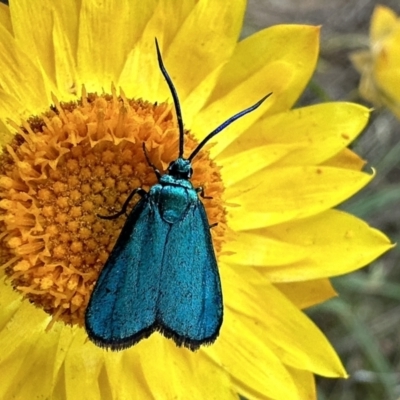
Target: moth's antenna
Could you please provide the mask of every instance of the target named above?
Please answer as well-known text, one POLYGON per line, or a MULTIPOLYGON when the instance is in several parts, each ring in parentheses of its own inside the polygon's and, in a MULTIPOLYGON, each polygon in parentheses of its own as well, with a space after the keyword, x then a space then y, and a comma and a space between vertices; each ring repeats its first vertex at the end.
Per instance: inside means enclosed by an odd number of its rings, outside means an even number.
POLYGON ((257 109, 272 93, 272 92, 265 96, 255 104, 231 117, 210 133, 209 133, 195 149, 191 154, 188 159, 190 161, 194 160, 193 159, 209 140, 220 132, 232 123, 243 116, 257 109))
POLYGON ((159 67, 168 85, 173 98, 178 123, 179 131, 179 158, 183 157, 184 147, 184 130, 183 125, 182 114, 178 96, 177 92, 169 75, 164 65, 158 43, 157 38, 155 38, 155 42, 159 67))

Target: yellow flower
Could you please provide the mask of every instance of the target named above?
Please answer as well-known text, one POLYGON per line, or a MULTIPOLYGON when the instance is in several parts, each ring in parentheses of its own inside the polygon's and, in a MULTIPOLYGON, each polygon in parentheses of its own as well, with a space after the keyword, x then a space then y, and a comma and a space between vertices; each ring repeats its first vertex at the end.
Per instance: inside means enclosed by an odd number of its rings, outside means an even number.
POLYGON ((0 123, 2 151, 0 158, 0 271, 7 276, 0 289, 0 369, 1 373, 0 398, 103 399, 238 399, 238 393, 250 399, 302 400, 315 398, 314 374, 332 377, 347 375, 327 339, 301 310, 336 295, 327 278, 361 268, 391 247, 389 239, 351 215, 331 209, 367 184, 373 175, 360 171, 365 162, 345 147, 359 134, 368 120, 368 110, 350 103, 329 103, 290 110, 313 73, 318 53, 318 27, 285 25, 269 28, 237 43, 246 2, 184 1, 119 1, 73 0, 36 2, 21 0, 0 7, 0 123), (89 341, 81 323, 93 285, 123 225, 124 216, 108 222, 95 216, 118 211, 131 190, 140 186, 147 189, 157 181, 142 152, 144 140, 152 162, 162 170, 177 156, 177 130, 171 96, 157 65, 153 38, 158 37, 164 61, 178 91, 186 127, 190 129, 185 145, 186 154, 217 125, 270 92, 274 94, 257 110, 234 123, 194 160, 194 186, 203 185, 212 201, 204 201, 210 223, 219 222, 212 230, 224 295, 224 321, 217 342, 196 352, 177 346, 157 332, 126 351, 106 352, 89 341))
POLYGON ((359 88, 361 95, 367 100, 378 106, 386 106, 400 119, 400 57, 399 53, 400 39, 400 19, 393 11, 386 7, 379 5, 375 9, 371 19, 370 34, 370 49, 354 52, 351 57, 353 63, 355 67, 361 74, 361 80, 359 88))

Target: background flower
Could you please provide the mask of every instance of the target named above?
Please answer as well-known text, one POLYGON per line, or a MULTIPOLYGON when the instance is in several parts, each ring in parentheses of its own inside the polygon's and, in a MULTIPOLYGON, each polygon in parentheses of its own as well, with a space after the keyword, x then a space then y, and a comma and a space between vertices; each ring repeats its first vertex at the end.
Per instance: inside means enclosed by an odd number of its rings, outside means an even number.
POLYGON ((383 6, 377 6, 371 18, 370 35, 370 51, 363 50, 352 53, 352 60, 356 68, 361 74, 361 80, 359 89, 362 96, 376 105, 385 105, 400 119, 400 56, 398 50, 400 43, 400 17, 399 19, 393 10, 383 6))

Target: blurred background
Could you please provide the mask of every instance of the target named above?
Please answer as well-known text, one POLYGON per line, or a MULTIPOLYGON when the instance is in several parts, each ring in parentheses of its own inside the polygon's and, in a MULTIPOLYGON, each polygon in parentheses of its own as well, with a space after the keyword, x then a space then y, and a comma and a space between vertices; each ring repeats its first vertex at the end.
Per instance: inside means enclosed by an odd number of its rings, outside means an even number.
MULTIPOLYGON (((363 270, 333 280, 333 284, 340 297, 308 310, 308 314, 325 333, 339 354, 350 376, 347 380, 318 378, 318 400, 400 400, 400 247, 398 246, 363 270)), ((381 4, 391 8, 400 15, 400 0, 384 0, 379 2, 370 0, 332 0, 328 1, 314 0, 249 0, 243 31, 245 37, 261 29, 275 24, 292 23, 322 25, 321 50, 317 69, 308 87, 296 106, 303 106, 332 100, 353 101, 372 107, 360 97, 357 89, 360 77, 350 62, 349 53, 359 49, 367 49, 370 19, 375 6, 381 4)), ((375 109, 367 127, 351 148, 368 161, 367 169, 372 166, 377 170, 377 175, 370 185, 349 201, 339 207, 361 218, 388 235, 393 242, 400 242, 400 122, 386 109, 375 109)), ((400 50, 399 46, 399 70, 400 66, 400 50)))
MULTIPOLYGON (((334 278, 333 283, 340 296, 321 305, 308 310, 308 314, 325 333, 339 354, 350 376, 348 380, 317 378, 319 400, 400 400, 400 245, 363 270, 342 277, 334 278)), ((242 36, 246 37, 259 30, 275 24, 292 23, 322 25, 321 50, 317 70, 297 106, 303 106, 332 100, 353 101, 372 107, 360 98, 358 91, 359 75, 350 63, 349 54, 357 49, 367 49, 370 18, 376 5, 381 4, 389 7, 400 15, 400 0, 385 0, 378 2, 371 0, 326 0, 249 0, 242 36)), ((377 175, 370 185, 339 208, 356 215, 387 234, 393 242, 400 242, 400 160, 400 122, 385 108, 373 111, 368 127, 351 148, 369 162, 366 168, 373 166, 377 171, 377 175)), ((400 65, 400 51, 399 47, 399 69, 400 65)))

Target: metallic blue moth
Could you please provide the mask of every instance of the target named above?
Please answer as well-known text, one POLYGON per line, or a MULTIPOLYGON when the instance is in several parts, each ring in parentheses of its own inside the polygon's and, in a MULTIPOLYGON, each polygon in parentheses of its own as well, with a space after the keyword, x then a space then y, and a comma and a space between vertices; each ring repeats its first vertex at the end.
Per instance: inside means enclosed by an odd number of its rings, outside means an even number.
POLYGON ((195 350, 216 340, 223 320, 223 305, 220 278, 205 208, 198 195, 204 196, 201 188, 194 188, 190 180, 192 172, 191 161, 209 140, 234 121, 257 108, 270 94, 249 108, 233 116, 213 131, 201 142, 187 159, 183 158, 184 142, 184 131, 181 111, 177 92, 164 66, 156 39, 156 47, 159 66, 173 97, 179 129, 179 157, 170 163, 167 174, 162 175, 149 161, 144 143, 143 147, 147 161, 157 175, 158 181, 147 193, 139 187, 129 195, 120 212, 105 218, 112 219, 124 214, 132 197, 137 194, 142 197, 129 215, 117 241, 96 283, 85 314, 85 327, 90 340, 100 347, 116 350, 125 349, 150 336, 154 331, 158 331, 168 338, 173 339, 176 345, 195 350))

